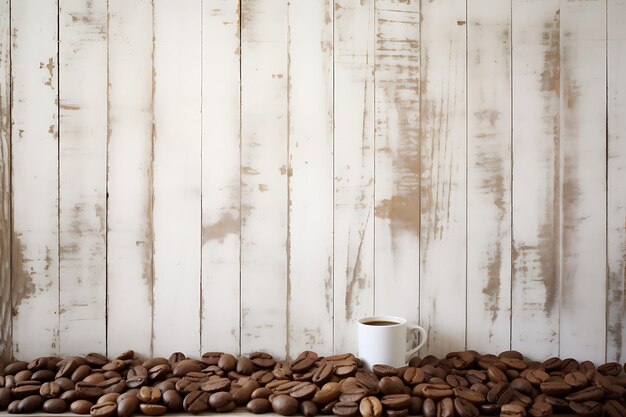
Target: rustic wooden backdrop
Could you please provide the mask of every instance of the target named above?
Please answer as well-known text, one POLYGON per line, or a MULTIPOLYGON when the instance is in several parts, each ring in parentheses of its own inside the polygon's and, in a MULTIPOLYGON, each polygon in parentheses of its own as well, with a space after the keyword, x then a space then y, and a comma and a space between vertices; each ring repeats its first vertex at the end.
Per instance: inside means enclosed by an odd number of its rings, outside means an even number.
POLYGON ((495 352, 513 347, 537 359, 556 356, 625 361, 626 171, 626 0, 303 0, 0 0, 0 354, 29 358, 42 354, 99 351, 114 354, 131 347, 143 354, 167 355, 177 349, 193 355, 212 349, 244 353, 259 349, 290 356, 305 348, 325 353, 355 350, 355 320, 374 313, 400 315, 426 326, 431 336, 422 354, 469 348, 495 352))

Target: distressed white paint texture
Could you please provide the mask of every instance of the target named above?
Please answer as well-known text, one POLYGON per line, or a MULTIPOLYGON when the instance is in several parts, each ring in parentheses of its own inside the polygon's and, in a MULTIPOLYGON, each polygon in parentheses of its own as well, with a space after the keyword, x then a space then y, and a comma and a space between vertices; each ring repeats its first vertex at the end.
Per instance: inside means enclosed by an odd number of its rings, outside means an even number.
POLYGON ((106 3, 83 0, 60 0, 59 33, 59 82, 62 87, 59 93, 60 116, 59 173, 59 241, 60 264, 59 273, 60 351, 66 354, 83 354, 91 351, 106 352, 106 211, 107 133, 107 12, 106 3))
POLYGON ((58 132, 57 103, 58 95, 57 30, 56 17, 59 9, 55 0, 41 4, 35 1, 13 1, 11 9, 11 24, 13 35, 11 52, 13 73, 12 92, 12 129, 15 134, 12 141, 13 197, 13 228, 14 268, 12 288, 13 302, 13 354, 17 357, 35 357, 59 351, 58 254, 58 187, 58 132), (31 13, 34 7, 38 7, 38 13, 31 13))
POLYGON ((421 161, 420 200, 421 218, 420 241, 420 320, 429 332, 428 343, 422 352, 440 355, 452 350, 464 349, 465 343, 466 291, 466 99, 465 85, 466 59, 465 0, 445 0, 436 2, 422 3, 421 52, 421 134, 420 143, 421 161))
POLYGON ((420 26, 419 1, 410 1, 400 10, 395 2, 377 0, 376 5, 375 101, 375 251, 374 255, 375 275, 375 300, 376 314, 389 314, 404 317, 416 324, 419 319, 419 283, 419 227, 420 223, 419 198, 419 129, 420 57, 419 42, 420 26))
POLYGON ((481 351, 504 351, 510 348, 511 242, 511 25, 511 2, 498 0, 482 1, 468 1, 467 40, 467 223, 467 347, 481 351))
POLYGON ((131 347, 140 355, 151 355, 153 290, 153 225, 152 218, 153 186, 152 153, 153 141, 153 9, 151 0, 108 0, 109 23, 108 58, 108 191, 109 195, 107 216, 108 314, 107 342, 110 355, 117 355, 131 347))
POLYGON ((537 359, 559 355, 559 334, 560 224, 560 109, 559 68, 560 20, 558 0, 528 2, 515 0, 513 4, 512 37, 513 134, 512 255, 512 291, 511 344, 513 349, 523 349, 530 358, 537 359))
POLYGON ((241 351, 246 354, 259 349, 284 356, 287 347, 286 314, 287 305, 288 235, 288 101, 287 97, 288 57, 288 2, 284 0, 242 0, 241 20, 242 28, 241 143, 241 241, 241 351))
POLYGON ((314 1, 294 1, 289 4, 289 66, 288 70, 289 134, 289 250, 287 325, 288 337, 288 354, 294 358, 301 350, 314 350, 323 355, 332 354, 333 338, 333 177, 333 31, 332 20, 334 3, 330 0, 314 1))
POLYGON ((589 1, 562 1, 560 5, 561 25, 560 39, 561 133, 560 165, 561 173, 561 209, 562 259, 560 329, 560 354, 564 357, 587 357, 597 363, 605 360, 606 324, 606 144, 606 32, 606 2, 601 0, 589 1), (581 305, 594 306, 585 309, 581 305))
POLYGON ((356 330, 356 320, 372 314, 374 310, 374 165, 374 79, 375 17, 374 0, 335 0, 334 47, 334 168, 335 172, 334 185, 334 330, 335 340, 334 347, 336 352, 354 351, 357 345, 356 330))
POLYGON ((612 0, 607 3, 607 22, 608 42, 607 47, 608 61, 608 109, 608 177, 607 216, 608 272, 609 276, 607 301, 608 305, 607 326, 607 361, 616 361, 623 362, 626 357, 626 291, 626 184, 624 180, 626 173, 626 79, 623 75, 626 71, 626 0, 612 0))
POLYGON ((202 350, 239 352, 240 302, 240 86, 240 61, 239 0, 203 0, 202 23, 202 315, 201 332, 202 350))
POLYGON ((200 330, 201 196, 201 93, 199 87, 201 80, 201 0, 154 0, 154 35, 155 39, 154 64, 155 80, 154 103, 154 215, 154 289, 153 350, 155 355, 167 356, 176 350, 197 356, 200 352, 200 330))

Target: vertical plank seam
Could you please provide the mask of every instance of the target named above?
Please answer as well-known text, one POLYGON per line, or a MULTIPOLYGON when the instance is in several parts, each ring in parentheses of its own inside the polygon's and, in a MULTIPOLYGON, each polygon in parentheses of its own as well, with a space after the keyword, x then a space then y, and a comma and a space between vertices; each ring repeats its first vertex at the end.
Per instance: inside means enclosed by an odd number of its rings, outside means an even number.
POLYGON ((242 105, 242 63, 243 57, 242 40, 243 36, 242 31, 242 5, 245 0, 239 0, 238 14, 239 20, 239 49, 240 53, 239 58, 239 163, 240 167, 239 172, 239 339, 239 353, 242 354, 242 284, 242 230, 242 169, 241 165, 242 159, 242 105))
POLYGON ((608 196, 609 190, 609 170, 608 166, 609 158, 609 84, 608 61, 609 48, 608 27, 609 23, 608 18, 609 1, 607 0, 605 2, 605 266, 606 270, 605 277, 606 292, 605 315, 605 362, 609 361, 608 354, 609 320, 609 294, 610 290, 609 251, 608 234, 609 226, 608 221, 609 209, 608 211, 609 200, 608 196))
POLYGON ((199 250, 200 254, 199 283, 199 353, 202 354, 203 340, 202 341, 203 327, 203 256, 202 252, 203 244, 202 234, 203 228, 203 177, 204 173, 203 166, 203 134, 204 122, 202 112, 203 114, 203 99, 204 91, 203 87, 204 71, 204 61, 203 59, 204 45, 203 33, 204 29, 204 0, 199 0, 200 8, 201 25, 200 26, 200 43, 201 47, 200 52, 200 134, 200 218, 199 238, 200 246, 199 250))
MULTIPOLYGON (((372 113, 373 121, 372 125, 373 133, 373 143, 372 147, 373 151, 373 209, 375 209, 376 201, 376 138, 376 114, 377 109, 376 98, 376 69, 377 61, 376 61, 378 26, 378 15, 376 5, 376 0, 372 0, 373 17, 373 37, 374 37, 372 69, 373 86, 373 104, 372 113)), ((372 278, 373 294, 373 315, 377 315, 376 308, 376 227, 376 223, 375 218, 372 224, 373 234, 373 239, 372 250, 373 254, 372 259, 373 274, 372 278)), ((364 94, 364 100, 367 104, 367 96, 364 94)), ((365 81, 367 84, 367 66, 366 69, 366 77, 365 81)))
MULTIPOLYGON (((559 79, 559 107, 558 105, 559 116, 558 120, 559 126, 559 135, 558 148, 555 153, 555 158, 558 165, 558 180, 555 186, 558 190, 558 196, 555 200, 557 201, 558 205, 557 211, 559 216, 558 221, 558 240, 557 244, 558 250, 558 272, 559 302, 558 325, 559 330, 557 356, 561 356, 561 317, 563 304, 562 287, 562 276, 563 250, 562 246, 563 240, 563 203, 562 198, 563 192, 564 164, 562 160, 563 154, 561 120, 561 108, 562 102, 561 98, 562 84, 562 72, 560 68, 562 59, 563 43, 561 16, 561 4, 559 0, 559 79)), ((557 169, 554 170, 556 174, 557 169)))
MULTIPOLYGON (((513 178, 514 174, 514 158, 513 123, 514 125, 513 111, 514 101, 513 97, 514 93, 513 86, 513 70, 514 66, 513 62, 514 58, 513 51, 513 0, 509 0, 510 8, 510 18, 509 22, 510 26, 509 31, 510 36, 509 40, 510 54, 509 72, 510 96, 510 136, 509 140, 510 146, 510 171, 511 175, 510 184, 510 243, 509 248, 512 255, 514 251, 514 237, 513 233, 514 217, 513 203, 514 199, 514 182, 513 178)), ((510 271, 509 306, 509 349, 512 349, 513 331, 513 288, 514 266, 513 257, 511 256, 509 265, 510 271)))
POLYGON ((9 119, 9 132, 7 140, 7 144, 8 156, 7 160, 9 181, 8 182, 9 228, 10 232, 9 239, 9 263, 8 267, 9 275, 9 288, 10 292, 9 301, 10 326, 5 356, 13 359, 13 303, 12 295, 13 293, 13 275, 14 241, 13 236, 14 232, 13 215, 13 192, 12 188, 13 184, 12 144, 13 134, 13 79, 12 56, 13 52, 12 25, 12 1, 9 0, 9 55, 9 101, 8 105, 9 119))
POLYGON ((61 69, 60 54, 61 33, 60 26, 60 12, 61 0, 57 0, 57 98, 56 102, 57 108, 57 191, 57 298, 58 312, 57 316, 58 324, 57 330, 58 352, 62 353, 61 344, 62 346, 61 339, 61 300, 60 296, 61 292, 61 281, 60 266, 61 262, 60 227, 60 159, 61 129, 60 106, 60 78, 61 69))
POLYGON ((291 284, 291 177, 292 173, 290 149, 291 133, 291 117, 290 108, 291 102, 290 98, 291 90, 291 41, 290 14, 291 2, 287 0, 287 95, 286 99, 287 115, 287 139, 286 143, 287 163, 287 188, 286 192, 287 196, 287 225, 286 248, 286 259, 287 263, 286 278, 286 297, 285 312, 286 316, 285 337, 285 351, 286 359, 290 360, 290 353, 289 344, 291 320, 290 314, 291 284))
POLYGON ((464 27, 465 31, 465 111, 465 308, 464 345, 467 350, 467 328, 468 322, 467 318, 468 314, 468 248, 468 198, 468 145, 468 113, 469 108, 468 97, 468 28, 469 24, 468 17, 468 0, 465 0, 465 23, 464 27))
POLYGON ((336 191, 335 174, 335 8, 335 3, 334 0, 330 2, 332 11, 332 39, 333 43, 332 50, 332 117, 332 199, 332 263, 331 274, 333 298, 332 305, 332 347, 331 352, 335 355, 335 271, 334 264, 335 266, 335 195, 336 191))
POLYGON ((423 20, 422 3, 423 0, 418 0, 419 18, 418 38, 419 56, 419 66, 418 70, 419 74, 418 87, 418 106, 419 110, 418 119, 418 141, 417 146, 418 158, 418 226, 418 249, 417 253, 418 263, 418 292, 417 296, 418 302, 418 324, 423 327, 425 326, 421 323, 421 308, 422 282, 421 278, 422 270, 421 250, 422 246, 421 238, 422 234, 421 214, 422 208, 421 197, 422 183, 421 185, 422 173, 422 165, 421 148, 423 137, 422 114, 422 101, 423 85, 424 81, 423 76, 423 65, 422 54, 423 50, 422 35, 422 24, 423 20))
POLYGON ((155 279, 154 256, 155 250, 154 227, 154 199, 155 195, 154 190, 154 163, 156 134, 155 113, 154 103, 156 82, 155 59, 155 11, 154 0, 151 0, 151 17, 152 39, 151 64, 151 102, 150 100, 151 124, 150 163, 150 176, 149 193, 150 215, 149 230, 151 250, 150 257, 150 280, 149 285, 150 307, 151 314, 150 321, 150 354, 152 357, 154 350, 154 287, 155 279))
POLYGON ((109 290, 108 283, 109 276, 108 272, 109 268, 109 244, 108 235, 109 229, 108 225, 109 207, 109 161, 110 163, 109 150, 111 129, 110 110, 110 47, 110 39, 109 26, 110 17, 109 0, 106 1, 106 53, 107 57, 106 70, 106 77, 107 81, 106 90, 106 123, 107 125, 105 159, 106 157, 105 171, 105 356, 108 356, 108 335, 109 325, 108 321, 109 295, 109 290))

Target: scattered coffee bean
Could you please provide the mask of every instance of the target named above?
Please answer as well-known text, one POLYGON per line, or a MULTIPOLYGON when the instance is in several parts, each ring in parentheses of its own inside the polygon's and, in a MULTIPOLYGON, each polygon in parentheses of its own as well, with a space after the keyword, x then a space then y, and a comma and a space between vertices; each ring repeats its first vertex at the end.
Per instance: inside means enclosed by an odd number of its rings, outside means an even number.
POLYGON ((277 395, 271 402, 273 411, 277 413, 284 416, 290 416, 295 414, 298 410, 299 405, 298 401, 294 398, 288 395, 277 395))

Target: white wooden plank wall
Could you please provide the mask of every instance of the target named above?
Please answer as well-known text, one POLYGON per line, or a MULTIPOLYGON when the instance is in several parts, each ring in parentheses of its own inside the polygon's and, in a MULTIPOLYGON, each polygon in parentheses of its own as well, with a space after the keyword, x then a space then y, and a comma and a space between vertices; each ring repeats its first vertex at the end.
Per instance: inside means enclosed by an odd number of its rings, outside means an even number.
POLYGON ((12 108, 13 130, 16 134, 12 142, 13 198, 13 246, 15 250, 12 295, 14 307, 13 334, 14 354, 29 357, 59 352, 59 323, 58 182, 58 109, 57 21, 58 6, 56 0, 39 4, 36 0, 16 2, 11 9, 13 83, 12 108), (34 7, 38 8, 39 13, 31 13, 34 7))
POLYGON ((626 359, 625 305, 626 191, 622 177, 626 169, 625 0, 444 0, 433 2, 414 0, 62 0, 46 2, 0 0, 0 357, 101 352, 115 355, 131 347, 141 354, 166 356, 176 350, 195 356, 208 350, 247 353, 258 350, 291 357, 308 348, 327 355, 356 349, 356 320, 370 314, 398 314, 429 329, 430 337, 421 355, 471 348, 487 353, 516 348, 535 360, 557 355, 602 361, 626 359))

